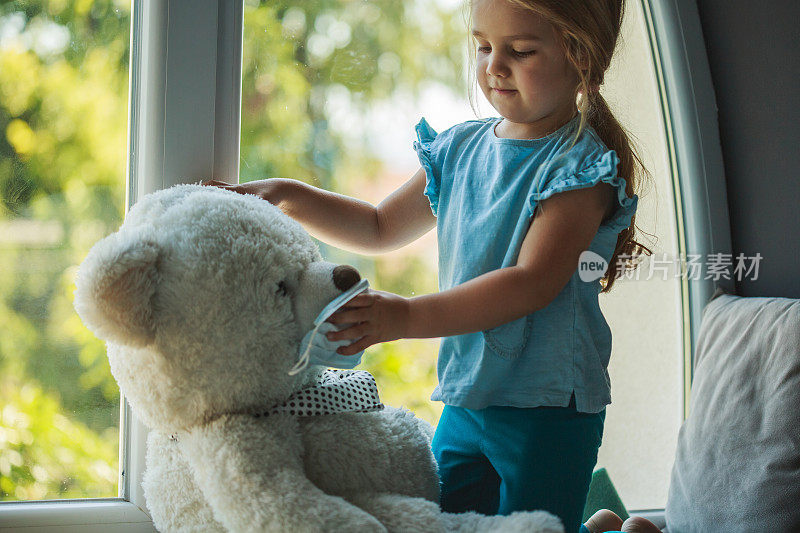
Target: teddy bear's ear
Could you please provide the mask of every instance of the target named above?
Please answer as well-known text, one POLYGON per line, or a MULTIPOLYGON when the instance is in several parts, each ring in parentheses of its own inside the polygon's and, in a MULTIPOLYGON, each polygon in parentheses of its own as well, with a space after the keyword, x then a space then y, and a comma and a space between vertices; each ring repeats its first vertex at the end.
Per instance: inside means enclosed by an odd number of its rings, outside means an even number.
POLYGON ((155 324, 152 311, 151 300, 158 284, 158 275, 156 264, 160 251, 154 239, 149 239, 140 234, 117 232, 96 243, 78 269, 74 305, 83 322, 100 338, 118 344, 145 346, 152 342, 155 334, 155 324))

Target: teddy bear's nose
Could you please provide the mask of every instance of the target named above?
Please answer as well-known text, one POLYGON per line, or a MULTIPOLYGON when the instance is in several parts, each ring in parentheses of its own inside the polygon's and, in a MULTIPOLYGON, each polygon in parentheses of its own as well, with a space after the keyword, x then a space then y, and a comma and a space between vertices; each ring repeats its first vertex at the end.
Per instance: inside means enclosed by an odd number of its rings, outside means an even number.
POLYGON ((334 284, 336 288, 343 292, 346 291, 355 285, 361 279, 359 273, 354 267, 347 265, 339 265, 333 269, 332 275, 334 284))

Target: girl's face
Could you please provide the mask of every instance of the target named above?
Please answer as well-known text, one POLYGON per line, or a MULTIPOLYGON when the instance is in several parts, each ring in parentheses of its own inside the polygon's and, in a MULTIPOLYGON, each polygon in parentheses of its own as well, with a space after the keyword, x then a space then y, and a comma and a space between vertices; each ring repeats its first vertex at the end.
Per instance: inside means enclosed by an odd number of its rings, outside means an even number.
POLYGON ((505 120, 497 127, 497 136, 521 138, 539 138, 551 133, 571 119, 576 113, 575 90, 579 80, 577 73, 566 57, 553 25, 532 11, 514 6, 506 0, 475 0, 472 4, 473 35, 477 47, 476 75, 479 86, 489 102, 505 120))

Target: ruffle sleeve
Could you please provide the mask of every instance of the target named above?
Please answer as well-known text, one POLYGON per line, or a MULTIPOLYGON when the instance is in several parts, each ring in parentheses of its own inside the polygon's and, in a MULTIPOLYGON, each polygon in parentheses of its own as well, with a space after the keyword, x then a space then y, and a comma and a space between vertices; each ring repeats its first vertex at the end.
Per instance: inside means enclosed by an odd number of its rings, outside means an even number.
POLYGON ((432 212, 437 217, 441 174, 441 170, 437 160, 435 149, 436 149, 435 142, 438 134, 423 117, 415 127, 417 139, 413 144, 421 164, 425 170, 426 174, 426 185, 424 193, 429 200, 432 212))
POLYGON ((626 181, 617 175, 617 167, 619 163, 619 158, 614 150, 606 150, 599 157, 592 160, 588 164, 584 161, 583 166, 576 170, 567 165, 553 171, 542 191, 533 191, 528 200, 528 207, 532 216, 536 206, 540 202, 558 193, 583 188, 592 187, 602 181, 611 185, 616 189, 617 209, 610 219, 601 224, 601 229, 605 228, 610 229, 617 233, 629 226, 638 204, 638 196, 634 194, 630 199, 626 193, 626 181))

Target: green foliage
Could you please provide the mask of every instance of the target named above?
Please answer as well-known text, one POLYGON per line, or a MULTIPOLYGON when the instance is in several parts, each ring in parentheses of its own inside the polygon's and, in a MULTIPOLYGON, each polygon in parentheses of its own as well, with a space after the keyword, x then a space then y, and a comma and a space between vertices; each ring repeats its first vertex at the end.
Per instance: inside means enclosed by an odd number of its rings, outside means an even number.
MULTIPOLYGON (((117 495, 119 393, 108 367, 104 344, 86 330, 72 308, 74 271, 93 243, 119 226, 124 214, 128 89, 130 3, 123 0, 13 0, 0 3, 0 264, 0 468, 0 500, 105 497, 117 495)), ((365 150, 345 145, 331 124, 327 102, 338 96, 363 109, 401 89, 414 94, 422 81, 433 80, 455 87, 459 82, 463 22, 460 17, 430 2, 324 0, 301 2, 277 1, 245 4, 242 112, 242 181, 272 176, 290 177, 345 192, 358 180, 379 179, 383 164, 365 150)), ((385 403, 405 406, 435 424, 442 407, 427 400, 435 384, 436 340, 404 340, 369 348, 364 366, 376 375, 385 403)), ((397 261, 350 258, 322 247, 329 260, 351 262, 382 289, 409 295, 436 291, 435 275, 421 259, 410 257, 397 261)))
POLYGON ((46 393, 34 383, 21 381, 9 375, 0 380, 0 482, 0 500, 23 500, 117 496, 117 453, 118 431, 112 426, 98 433, 66 416, 58 399, 46 393))
MULTIPOLYGON (((459 83, 461 68, 461 47, 464 31, 461 19, 433 2, 421 1, 374 0, 370 1, 322 0, 303 2, 281 0, 256 3, 247 2, 245 8, 241 146, 242 158, 241 181, 271 177, 290 177, 336 190, 346 186, 344 175, 338 173, 345 151, 341 141, 330 129, 326 105, 334 94, 363 109, 401 89, 417 94, 421 81, 436 81, 453 86, 459 83)), ((365 165, 375 165, 376 161, 351 147, 347 156, 365 165)))
POLYGON ((370 372, 374 375, 378 384, 381 400, 384 404, 408 409, 435 426, 442 412, 443 404, 428 400, 437 382, 435 367, 438 350, 438 341, 429 339, 404 339, 397 341, 375 345, 366 350, 361 368, 370 372))

